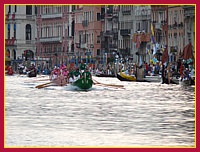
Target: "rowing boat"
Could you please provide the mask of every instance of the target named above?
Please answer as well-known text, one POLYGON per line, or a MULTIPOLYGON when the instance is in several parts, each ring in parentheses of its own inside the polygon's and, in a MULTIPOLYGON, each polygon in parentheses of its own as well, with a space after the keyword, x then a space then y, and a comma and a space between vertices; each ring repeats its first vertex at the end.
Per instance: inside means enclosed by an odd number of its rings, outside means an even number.
POLYGON ((83 77, 73 82, 72 85, 78 87, 79 89, 88 90, 88 89, 92 88, 93 82, 90 78, 86 77, 86 75, 83 75, 83 77))
POLYGON ((121 70, 120 73, 117 74, 117 78, 121 81, 136 81, 136 77, 134 76, 124 74, 121 70))
POLYGON ((56 77, 52 75, 50 75, 50 81, 58 86, 63 86, 67 84, 67 82, 65 76, 61 74, 61 75, 56 76, 56 77))

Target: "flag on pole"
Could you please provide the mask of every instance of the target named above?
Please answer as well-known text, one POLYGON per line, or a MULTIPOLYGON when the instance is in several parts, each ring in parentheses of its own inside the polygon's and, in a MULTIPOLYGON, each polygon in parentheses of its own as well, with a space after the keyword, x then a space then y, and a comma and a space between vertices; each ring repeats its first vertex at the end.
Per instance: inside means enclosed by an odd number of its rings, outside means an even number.
POLYGON ((151 53, 151 52, 148 48, 148 55, 152 54, 151 53))
POLYGON ((184 60, 193 59, 194 58, 192 48, 192 44, 190 43, 184 47, 182 54, 182 56, 184 60))
POLYGON ((153 37, 154 35, 154 30, 152 22, 151 24, 151 31, 153 37))
POLYGON ((152 34, 151 37, 151 42, 154 46, 155 42, 156 44, 154 36, 152 34))
POLYGON ((163 63, 167 62, 169 58, 168 51, 168 47, 166 47, 162 55, 162 63, 163 63))
POLYGON ((154 28, 152 22, 151 25, 151 38, 152 44, 155 44, 154 32, 154 28))
POLYGON ((153 55, 156 54, 156 47, 154 43, 153 46, 153 55))
POLYGON ((146 48, 146 54, 150 55, 151 53, 150 54, 150 49, 146 48))
POLYGON ((137 37, 136 48, 138 48, 140 47, 141 40, 141 37, 142 36, 138 35, 137 35, 136 39, 137 37))

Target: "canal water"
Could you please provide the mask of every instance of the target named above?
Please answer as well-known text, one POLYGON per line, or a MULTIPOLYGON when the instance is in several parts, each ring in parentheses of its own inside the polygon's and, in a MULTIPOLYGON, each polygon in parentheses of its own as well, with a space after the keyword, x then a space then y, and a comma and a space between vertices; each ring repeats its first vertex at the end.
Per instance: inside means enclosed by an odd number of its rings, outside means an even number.
POLYGON ((69 85, 64 87, 52 86, 40 89, 35 88, 37 85, 49 82, 46 77, 29 78, 25 76, 14 75, 5 77, 5 147, 38 147, 42 146, 47 147, 72 147, 76 146, 109 147, 136 147, 159 146, 168 147, 175 146, 182 147, 186 146, 193 147, 195 144, 195 86, 184 87, 179 85, 141 82, 122 82, 115 78, 108 78, 92 77, 100 83, 124 85, 124 88, 110 87, 93 85, 92 89, 87 91, 78 90, 69 85), (39 81, 45 79, 47 81, 39 81))

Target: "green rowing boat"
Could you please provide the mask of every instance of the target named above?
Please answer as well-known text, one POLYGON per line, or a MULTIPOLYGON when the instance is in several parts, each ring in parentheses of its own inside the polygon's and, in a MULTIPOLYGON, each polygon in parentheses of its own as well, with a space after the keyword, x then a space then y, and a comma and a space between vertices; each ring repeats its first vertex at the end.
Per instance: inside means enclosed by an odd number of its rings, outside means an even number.
POLYGON ((79 79, 72 83, 72 85, 78 87, 80 89, 86 90, 91 88, 93 84, 93 81, 89 78, 84 75, 83 77, 79 79))

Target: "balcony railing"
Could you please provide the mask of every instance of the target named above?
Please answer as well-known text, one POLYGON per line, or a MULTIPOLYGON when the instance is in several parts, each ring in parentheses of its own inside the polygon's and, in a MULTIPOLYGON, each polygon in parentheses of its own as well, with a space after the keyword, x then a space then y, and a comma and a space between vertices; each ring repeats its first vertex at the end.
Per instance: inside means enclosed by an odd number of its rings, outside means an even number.
POLYGON ((109 48, 116 49, 117 47, 117 45, 115 44, 109 44, 109 48))
POLYGON ((83 27, 88 26, 88 20, 83 20, 82 22, 82 26, 85 26, 83 27))
POLYGON ((104 34, 104 36, 110 36, 114 33, 110 30, 107 30, 104 34))
POLYGON ((129 36, 131 33, 131 29, 121 29, 120 31, 120 35, 125 36, 129 36))
POLYGON ((58 36, 59 37, 44 37, 40 38, 40 42, 43 43, 48 43, 51 42, 49 43, 54 42, 60 42, 61 44, 62 40, 62 37, 58 36))
POLYGON ((122 14, 125 15, 131 15, 131 10, 122 10, 122 14))
POLYGON ((120 48, 119 50, 122 55, 130 55, 130 51, 131 49, 127 47, 128 48, 120 48))
POLYGON ((139 33, 141 34, 135 33, 133 36, 133 42, 136 43, 137 43, 138 38, 139 38, 141 42, 150 42, 151 41, 150 34, 151 33, 139 33))
POLYGON ((81 44, 80 48, 84 49, 88 49, 87 44, 88 43, 81 43, 81 44))
POLYGON ((163 30, 162 29, 162 24, 160 23, 155 23, 155 29, 163 30))
POLYGON ((10 39, 6 39, 5 42, 7 46, 17 45, 16 44, 16 39, 14 38, 10 39))
POLYGON ((55 18, 61 18, 62 17, 62 13, 57 13, 59 14, 42 14, 41 17, 43 19, 47 19, 50 18, 48 19, 55 18))

